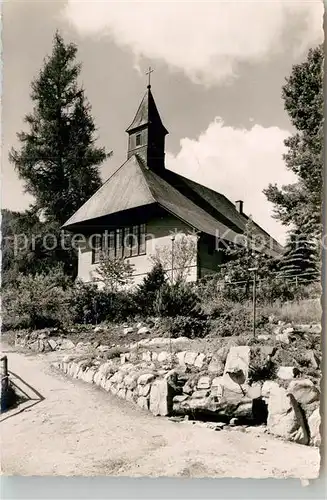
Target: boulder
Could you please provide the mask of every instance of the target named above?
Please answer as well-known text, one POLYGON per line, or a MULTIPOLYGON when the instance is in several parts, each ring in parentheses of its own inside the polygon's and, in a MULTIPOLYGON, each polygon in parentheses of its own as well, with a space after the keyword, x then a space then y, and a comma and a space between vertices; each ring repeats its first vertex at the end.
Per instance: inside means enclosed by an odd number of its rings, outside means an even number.
POLYGON ((108 375, 112 373, 113 367, 113 363, 110 361, 107 362, 102 364, 101 364, 99 368, 99 372, 101 372, 103 376, 107 377, 108 375))
POLYGON ((290 342, 289 335, 287 333, 283 332, 281 333, 276 334, 276 340, 282 343, 284 343, 289 344, 290 342))
POLYGON ((104 331, 103 327, 100 326, 96 326, 93 330, 94 333, 99 333, 104 331))
POLYGON ((53 339, 49 339, 48 342, 49 345, 52 350, 56 350, 57 346, 57 342, 53 339))
POLYGON ((145 385, 154 380, 155 376, 153 373, 145 373, 138 378, 137 383, 139 385, 145 385))
POLYGON ((146 351, 142 353, 142 360, 145 361, 151 362, 152 358, 152 352, 150 351, 146 351))
POLYGON ((178 352, 176 355, 178 362, 179 365, 184 366, 185 366, 185 361, 186 351, 180 351, 182 352, 178 352))
POLYGON ((248 378, 249 367, 250 357, 250 346, 232 346, 229 351, 226 361, 225 365, 224 376, 229 375, 232 379, 232 380, 238 384, 243 384, 248 378))
POLYGON ((314 351, 315 350, 309 349, 304 353, 304 359, 307 360, 314 369, 318 369, 320 365, 320 360, 319 358, 314 351))
POLYGON ((75 344, 69 339, 62 339, 60 345, 60 350, 69 350, 74 348, 75 346, 75 344))
POLYGON ((277 376, 279 379, 286 380, 290 380, 294 378, 299 374, 299 370, 295 367, 285 366, 280 366, 277 372, 277 376))
POLYGON ((197 352, 187 351, 185 355, 184 362, 187 365, 194 365, 196 359, 198 355, 198 353, 197 352))
POLYGON ((173 398, 173 403, 180 403, 188 399, 188 396, 186 395, 178 395, 173 398))
POLYGON ((97 348, 98 351, 102 352, 106 352, 110 350, 110 347, 107 345, 99 345, 97 348))
POLYGON ((258 340, 263 341, 268 341, 270 337, 268 334, 259 334, 257 337, 258 340))
POLYGON ((133 391, 128 389, 126 391, 126 395, 125 397, 126 401, 133 402, 134 402, 134 400, 133 391))
POLYGON ((194 366, 201 369, 202 368, 206 358, 206 355, 204 353, 200 353, 196 358, 194 364, 194 366))
POLYGON ((197 391, 193 392, 192 397, 194 399, 199 399, 206 398, 210 393, 211 392, 207 389, 201 389, 199 390, 195 390, 197 391))
POLYGON ((84 372, 83 372, 82 376, 82 380, 89 383, 93 383, 94 376, 96 372, 97 371, 93 368, 89 368, 84 372))
POLYGON ((170 414, 172 409, 172 398, 173 396, 172 391, 166 379, 160 379, 162 380, 157 380, 152 384, 150 392, 150 411, 155 415, 166 416, 170 414))
POLYGON ((122 388, 117 392, 117 396, 121 399, 125 399, 126 395, 126 389, 124 388, 122 388))
POLYGON ((132 375, 127 375, 124 379, 124 383, 126 387, 130 390, 132 390, 136 388, 137 384, 137 378, 138 378, 136 374, 132 375))
POLYGON ((138 406, 139 406, 143 409, 148 410, 149 408, 149 399, 147 397, 141 396, 139 398, 138 396, 137 402, 138 406))
POLYGON ((298 379, 296 380, 292 380, 289 385, 287 391, 288 394, 292 394, 296 400, 302 407, 309 404, 320 400, 320 391, 313 383, 310 379, 298 379))
POLYGON ((145 326, 139 328, 137 333, 141 335, 142 334, 146 334, 150 333, 149 329, 145 326))
POLYGON ((134 329, 131 327, 125 327, 123 330, 123 335, 127 335, 128 334, 133 333, 134 329))
POLYGON ((224 371, 224 365, 222 361, 219 358, 213 357, 208 366, 208 371, 218 376, 222 375, 224 371))
POLYGON ((98 385, 99 386, 101 385, 102 377, 103 379, 103 374, 98 370, 95 374, 93 380, 94 384, 98 385))
POLYGON ((276 384, 270 386, 269 394, 267 428, 270 433, 288 440, 296 442, 300 444, 308 444, 309 439, 302 412, 293 396, 288 396, 287 391, 276 384))
POLYGON ((167 351, 163 351, 159 353, 157 359, 158 362, 161 363, 165 362, 170 356, 168 352, 167 351))
POLYGON ((321 417, 319 409, 317 408, 308 419, 308 424, 310 435, 310 443, 311 445, 319 447, 321 444, 320 426, 321 424, 321 417))
POLYGON ((122 382, 124 378, 124 374, 122 372, 118 371, 114 373, 114 374, 110 379, 111 383, 116 383, 118 384, 122 382))
POLYGON ((206 376, 202 376, 198 381, 197 386, 198 389, 209 389, 211 385, 211 382, 210 377, 206 376))
POLYGON ((321 332, 321 324, 299 324, 294 326, 295 331, 299 333, 305 333, 316 334, 320 334, 321 332))
POLYGON ((268 399, 270 395, 270 391, 277 387, 279 387, 278 383, 274 381, 266 380, 263 384, 261 392, 262 397, 268 400, 268 399))
POLYGON ((137 391, 139 396, 143 396, 145 397, 149 395, 151 388, 151 384, 147 384, 145 385, 139 385, 138 387, 138 391, 137 391))
POLYGON ((183 393, 188 395, 192 394, 193 390, 187 382, 183 387, 182 389, 183 393))

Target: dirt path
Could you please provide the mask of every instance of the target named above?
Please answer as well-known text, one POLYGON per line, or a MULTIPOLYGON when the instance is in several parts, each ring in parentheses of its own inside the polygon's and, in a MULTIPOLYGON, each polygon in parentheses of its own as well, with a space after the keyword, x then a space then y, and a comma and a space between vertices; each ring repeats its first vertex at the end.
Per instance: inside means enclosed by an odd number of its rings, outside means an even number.
POLYGON ((257 432, 223 431, 218 432, 189 423, 174 423, 165 418, 155 417, 127 402, 122 401, 94 386, 67 378, 50 367, 50 362, 56 355, 25 355, 13 352, 8 349, 9 369, 18 375, 43 397, 33 405, 20 413, 14 410, 1 416, 1 447, 2 475, 99 475, 213 477, 284 477, 309 478, 317 477, 319 466, 319 450, 290 443, 286 443, 257 432))

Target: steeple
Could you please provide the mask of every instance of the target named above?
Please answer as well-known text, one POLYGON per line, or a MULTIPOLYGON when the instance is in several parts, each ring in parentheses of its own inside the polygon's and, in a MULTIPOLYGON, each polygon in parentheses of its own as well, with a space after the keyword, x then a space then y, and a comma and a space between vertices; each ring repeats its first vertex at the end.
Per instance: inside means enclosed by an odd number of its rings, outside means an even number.
POLYGON ((165 137, 168 133, 162 122, 151 91, 151 85, 149 83, 145 94, 131 124, 126 130, 129 135, 128 148, 128 152, 127 156, 129 159, 132 155, 136 154, 142 158, 148 168, 155 171, 164 168, 165 146, 165 137))

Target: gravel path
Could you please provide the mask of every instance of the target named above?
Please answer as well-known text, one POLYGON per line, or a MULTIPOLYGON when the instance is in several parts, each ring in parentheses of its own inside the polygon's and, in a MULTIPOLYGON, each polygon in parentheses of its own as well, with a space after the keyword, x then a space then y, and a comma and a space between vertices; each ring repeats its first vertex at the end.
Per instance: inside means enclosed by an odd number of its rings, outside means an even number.
POLYGON ((84 475, 214 477, 278 477, 313 478, 319 475, 319 449, 283 442, 253 429, 242 432, 238 430, 215 431, 196 425, 172 422, 165 418, 156 417, 89 384, 67 378, 49 366, 50 362, 59 356, 55 353, 26 355, 12 351, 4 345, 2 352, 7 352, 9 368, 43 396, 23 411, 16 409, 1 415, 1 451, 2 475, 84 475))

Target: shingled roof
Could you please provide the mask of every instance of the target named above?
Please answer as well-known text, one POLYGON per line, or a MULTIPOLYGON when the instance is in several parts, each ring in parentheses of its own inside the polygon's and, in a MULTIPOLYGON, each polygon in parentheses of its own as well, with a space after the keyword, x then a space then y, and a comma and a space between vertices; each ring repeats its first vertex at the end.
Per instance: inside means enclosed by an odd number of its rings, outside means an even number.
MULTIPOLYGON (((132 155, 121 167, 116 170, 93 196, 65 223, 63 227, 72 231, 78 231, 81 225, 104 216, 110 217, 115 214, 124 212, 130 209, 142 207, 155 203, 196 230, 213 236, 222 235, 226 241, 235 241, 236 236, 245 231, 247 217, 239 213, 231 202, 224 196, 214 191, 177 174, 165 169, 159 172, 155 172, 146 167, 137 155, 132 155)), ((271 255, 279 255, 282 248, 275 240, 272 248, 267 246, 267 253, 271 255)), ((266 238, 268 243, 269 235, 257 225, 258 232, 266 238)))
POLYGON ((151 90, 151 86, 149 85, 145 94, 141 102, 134 118, 132 122, 126 130, 127 134, 136 129, 141 128, 150 124, 156 124, 161 126, 168 135, 168 132, 162 123, 159 113, 152 94, 151 90))

